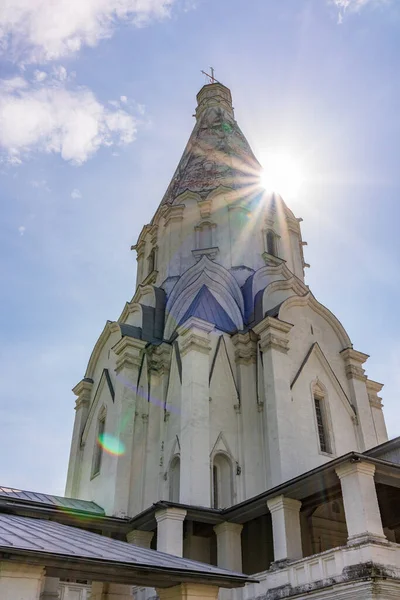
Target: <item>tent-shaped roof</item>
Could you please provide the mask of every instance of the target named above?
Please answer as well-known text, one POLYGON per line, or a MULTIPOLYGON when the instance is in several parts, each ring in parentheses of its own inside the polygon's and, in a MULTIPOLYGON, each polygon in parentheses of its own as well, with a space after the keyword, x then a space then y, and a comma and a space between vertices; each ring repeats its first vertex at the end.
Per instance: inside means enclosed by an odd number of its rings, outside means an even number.
POLYGON ((205 197, 212 191, 221 186, 234 189, 241 189, 249 187, 249 192, 257 183, 261 168, 234 117, 230 90, 220 83, 212 83, 203 87, 197 95, 198 105, 196 111, 197 121, 181 159, 163 199, 161 204, 171 204, 177 196, 188 190, 197 193, 205 197))

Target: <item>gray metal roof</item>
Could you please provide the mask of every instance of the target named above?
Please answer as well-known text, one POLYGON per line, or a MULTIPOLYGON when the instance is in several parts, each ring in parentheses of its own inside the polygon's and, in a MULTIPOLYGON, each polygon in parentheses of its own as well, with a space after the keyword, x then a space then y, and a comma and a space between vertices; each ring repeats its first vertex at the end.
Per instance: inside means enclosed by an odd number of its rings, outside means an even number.
POLYGON ((203 579, 225 579, 236 582, 236 586, 241 585, 250 580, 248 576, 218 568, 214 566, 143 548, 81 529, 65 525, 52 521, 5 514, 0 514, 0 552, 17 553, 23 551, 33 553, 38 557, 42 554, 44 566, 49 555, 90 561, 99 560, 109 565, 113 563, 115 567, 119 565, 139 569, 163 569, 174 574, 178 571, 201 575, 203 579))
POLYGON ((0 499, 6 498, 15 502, 16 501, 35 503, 57 508, 100 515, 105 515, 104 510, 94 502, 71 498, 68 498, 40 493, 20 490, 15 488, 11 488, 0 486, 0 499))
POLYGON ((224 309, 205 285, 203 285, 199 291, 188 309, 180 321, 180 323, 184 323, 189 317, 193 316, 204 320, 215 325, 219 329, 231 333, 237 329, 233 321, 224 309))

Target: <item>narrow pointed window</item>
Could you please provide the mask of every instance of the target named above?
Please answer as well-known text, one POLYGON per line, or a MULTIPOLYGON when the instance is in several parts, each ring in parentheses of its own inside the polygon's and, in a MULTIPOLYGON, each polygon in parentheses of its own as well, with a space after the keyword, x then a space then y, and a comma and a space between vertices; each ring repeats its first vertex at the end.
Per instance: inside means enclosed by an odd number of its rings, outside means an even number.
POLYGON ((213 504, 212 502, 214 508, 224 508, 232 505, 232 464, 228 457, 225 454, 219 453, 215 455, 213 462, 212 476, 213 504))
POLYGON ((218 479, 219 477, 218 468, 215 464, 213 467, 213 507, 215 508, 219 508, 219 484, 218 479))
POLYGON ((105 421, 106 417, 104 413, 102 416, 100 416, 97 424, 96 439, 93 458, 92 477, 96 476, 100 473, 103 451, 102 443, 105 430, 105 421))
POLYGON ((180 456, 175 456, 172 460, 170 465, 169 480, 169 501, 179 503, 180 491, 180 456))
POLYGON ((275 233, 271 230, 268 230, 266 236, 267 247, 267 251, 270 255, 277 256, 276 239, 275 233))
POLYGON ((314 395, 314 401, 318 434, 319 444, 321 452, 329 453, 330 449, 325 417, 323 404, 324 402, 323 398, 314 395))
POLYGON ((148 274, 151 274, 156 268, 156 248, 153 248, 150 253, 148 257, 148 274))

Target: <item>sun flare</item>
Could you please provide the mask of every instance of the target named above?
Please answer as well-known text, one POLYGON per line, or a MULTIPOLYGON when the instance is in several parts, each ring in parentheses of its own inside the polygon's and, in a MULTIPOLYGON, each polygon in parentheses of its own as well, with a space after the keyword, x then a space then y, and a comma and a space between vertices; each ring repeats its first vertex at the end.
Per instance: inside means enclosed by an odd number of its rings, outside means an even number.
POLYGON ((271 153, 264 156, 261 164, 263 165, 263 172, 261 176, 261 184, 267 191, 279 193, 284 199, 297 198, 304 179, 303 171, 299 163, 293 159, 293 157, 286 153, 271 153))

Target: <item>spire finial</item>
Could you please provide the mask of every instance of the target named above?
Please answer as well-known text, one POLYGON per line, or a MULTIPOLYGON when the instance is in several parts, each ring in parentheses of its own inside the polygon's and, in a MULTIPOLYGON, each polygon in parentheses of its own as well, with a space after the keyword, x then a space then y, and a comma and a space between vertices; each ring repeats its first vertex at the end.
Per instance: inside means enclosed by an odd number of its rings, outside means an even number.
POLYGON ((202 70, 201 71, 204 75, 208 77, 210 85, 211 84, 216 83, 220 83, 215 79, 214 74, 214 68, 212 67, 210 67, 211 75, 202 70))

